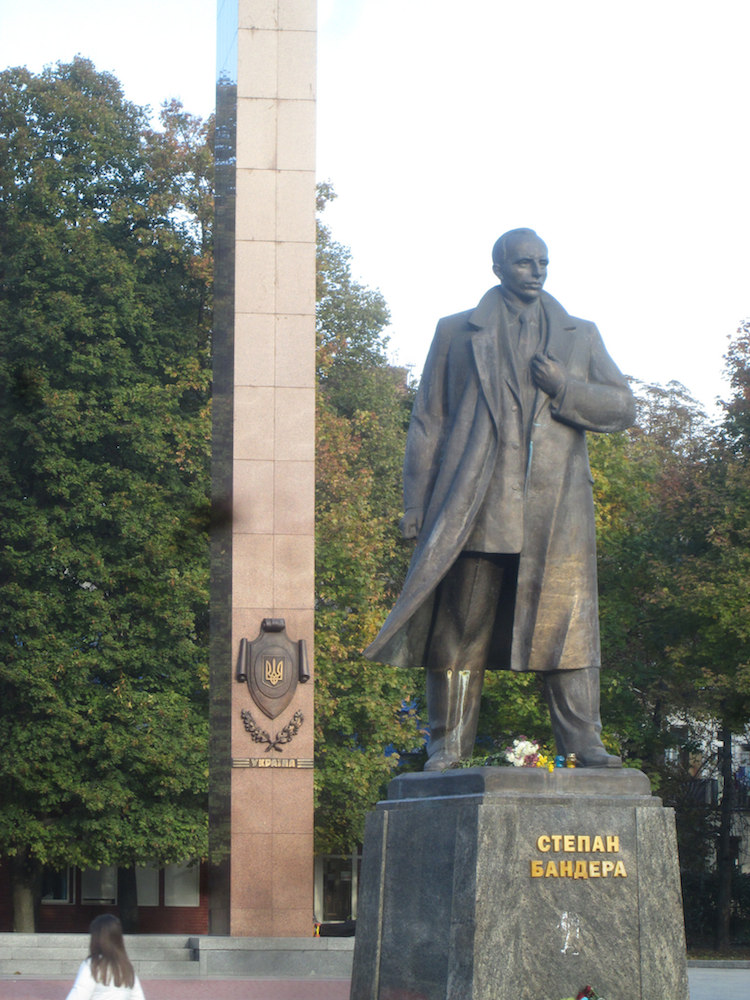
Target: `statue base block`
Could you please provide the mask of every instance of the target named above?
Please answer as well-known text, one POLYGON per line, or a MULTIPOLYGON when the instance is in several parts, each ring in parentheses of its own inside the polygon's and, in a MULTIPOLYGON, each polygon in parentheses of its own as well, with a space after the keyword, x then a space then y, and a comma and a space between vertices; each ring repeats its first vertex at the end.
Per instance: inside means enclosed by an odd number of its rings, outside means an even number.
POLYGON ((473 768, 446 772, 405 775, 390 782, 388 797, 368 816, 360 886, 351 1000, 558 1000, 573 997, 589 983, 606 1000, 689 1000, 685 940, 673 812, 651 795, 648 777, 636 770, 473 768))

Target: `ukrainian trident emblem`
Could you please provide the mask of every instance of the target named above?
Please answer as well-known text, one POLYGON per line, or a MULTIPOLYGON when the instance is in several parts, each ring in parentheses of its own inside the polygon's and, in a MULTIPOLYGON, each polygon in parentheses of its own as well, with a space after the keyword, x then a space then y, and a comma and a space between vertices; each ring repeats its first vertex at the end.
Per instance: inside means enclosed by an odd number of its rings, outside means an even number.
POLYGON ((298 681, 304 684, 309 678, 305 640, 294 642, 286 635, 284 619, 263 619, 258 637, 252 643, 246 639, 241 639, 237 667, 237 680, 247 683, 254 702, 268 718, 274 719, 288 706, 294 694, 298 681))
POLYGON ((284 675, 284 658, 266 657, 264 660, 264 672, 266 682, 272 686, 275 686, 283 681, 284 675))

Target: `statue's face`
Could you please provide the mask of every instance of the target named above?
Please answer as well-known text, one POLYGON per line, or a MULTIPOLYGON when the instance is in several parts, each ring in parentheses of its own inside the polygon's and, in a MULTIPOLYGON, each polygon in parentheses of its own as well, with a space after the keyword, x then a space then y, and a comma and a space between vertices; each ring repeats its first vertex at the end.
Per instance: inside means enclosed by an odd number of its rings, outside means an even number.
POLYGON ((530 303, 539 297, 547 276, 548 258, 547 246, 537 237, 525 236, 509 238, 505 260, 500 264, 495 265, 493 269, 505 288, 524 302, 530 303))

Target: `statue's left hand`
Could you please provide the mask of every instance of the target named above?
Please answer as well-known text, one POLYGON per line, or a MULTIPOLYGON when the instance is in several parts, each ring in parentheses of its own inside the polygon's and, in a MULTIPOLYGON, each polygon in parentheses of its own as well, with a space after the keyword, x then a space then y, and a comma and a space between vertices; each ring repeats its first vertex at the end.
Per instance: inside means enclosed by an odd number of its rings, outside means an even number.
POLYGON ((554 396, 564 387, 567 381, 567 371, 561 363, 551 356, 538 353, 533 356, 531 363, 531 370, 533 379, 536 385, 549 395, 554 396))

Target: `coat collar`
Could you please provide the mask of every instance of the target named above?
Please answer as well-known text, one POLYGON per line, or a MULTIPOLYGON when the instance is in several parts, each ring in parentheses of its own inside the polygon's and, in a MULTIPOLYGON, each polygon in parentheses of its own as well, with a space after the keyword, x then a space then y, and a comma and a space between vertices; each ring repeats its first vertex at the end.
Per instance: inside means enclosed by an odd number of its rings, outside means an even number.
MULTIPOLYGON (((469 317, 468 323, 478 329, 489 327, 496 328, 497 324, 497 315, 503 301, 500 285, 496 285, 487 291, 469 317)), ((543 291, 540 297, 541 304, 548 318, 550 335, 554 329, 571 331, 576 328, 577 322, 554 297, 543 291)))
MULTIPOLYGON (((500 286, 498 285, 488 290, 468 318, 469 326, 475 328, 472 341, 480 381, 491 412, 496 421, 500 411, 499 402, 500 384, 499 374, 519 400, 518 377, 513 364, 513 350, 501 351, 498 329, 501 325, 499 317, 503 302, 500 286)), ((576 330, 577 323, 556 299, 545 292, 541 292, 541 304, 547 318, 547 341, 544 352, 566 365, 572 349, 572 333, 576 330)), ((538 393, 542 405, 549 399, 542 393, 538 393)))

